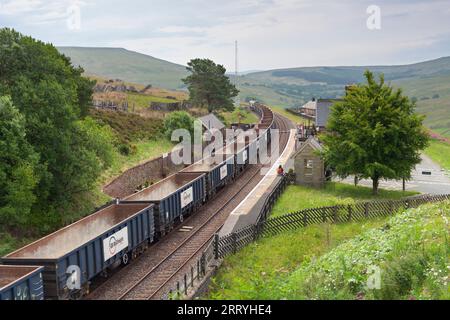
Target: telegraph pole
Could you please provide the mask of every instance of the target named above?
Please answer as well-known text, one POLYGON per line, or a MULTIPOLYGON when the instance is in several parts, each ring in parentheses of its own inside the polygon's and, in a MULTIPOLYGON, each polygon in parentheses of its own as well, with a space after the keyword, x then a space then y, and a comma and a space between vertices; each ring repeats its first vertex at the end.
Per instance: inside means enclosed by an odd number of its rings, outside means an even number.
MULTIPOLYGON (((238 90, 239 88, 239 79, 238 81, 239 74, 238 55, 238 42, 236 39, 235 44, 235 86, 238 90)), ((239 94, 236 98, 236 106, 239 107, 240 107, 240 99, 239 94)))

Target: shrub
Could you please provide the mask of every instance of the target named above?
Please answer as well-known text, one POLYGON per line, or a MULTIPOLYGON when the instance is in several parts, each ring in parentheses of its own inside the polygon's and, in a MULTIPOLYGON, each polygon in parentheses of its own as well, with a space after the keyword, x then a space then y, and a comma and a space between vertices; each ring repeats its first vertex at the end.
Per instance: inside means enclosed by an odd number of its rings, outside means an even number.
POLYGON ((171 113, 165 118, 164 123, 164 132, 166 137, 170 140, 174 131, 180 129, 184 129, 190 132, 191 136, 193 135, 194 127, 194 118, 190 116, 188 112, 182 111, 178 111, 171 113))

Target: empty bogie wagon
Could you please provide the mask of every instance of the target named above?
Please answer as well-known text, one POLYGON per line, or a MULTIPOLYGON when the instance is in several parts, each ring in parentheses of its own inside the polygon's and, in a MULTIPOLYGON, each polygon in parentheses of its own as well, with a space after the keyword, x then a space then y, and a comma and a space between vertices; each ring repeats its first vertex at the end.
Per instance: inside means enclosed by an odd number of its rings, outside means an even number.
POLYGON ((0 265, 0 300, 44 300, 44 292, 42 274, 43 266, 12 266, 0 265))
POLYGON ((158 238, 164 235, 172 229, 177 222, 182 222, 184 217, 196 211, 206 200, 206 181, 205 174, 201 173, 182 174, 177 173, 147 188, 124 199, 121 203, 136 202, 140 203, 145 202, 154 204, 154 210, 155 228, 158 238))
POLYGON ((107 271, 123 263, 127 264, 131 258, 144 251, 153 240, 154 230, 153 205, 147 204, 113 204, 90 215, 2 258, 2 263, 9 265, 37 265, 44 266, 43 274, 44 288, 46 299, 69 299, 78 298, 88 293, 91 281, 100 274, 106 275, 107 271))
POLYGON ((220 189, 227 185, 234 180, 235 176, 235 158, 233 154, 223 156, 218 153, 217 156, 207 158, 200 161, 180 171, 180 174, 189 173, 202 173, 206 175, 206 179, 207 193, 208 198, 212 198, 220 189))

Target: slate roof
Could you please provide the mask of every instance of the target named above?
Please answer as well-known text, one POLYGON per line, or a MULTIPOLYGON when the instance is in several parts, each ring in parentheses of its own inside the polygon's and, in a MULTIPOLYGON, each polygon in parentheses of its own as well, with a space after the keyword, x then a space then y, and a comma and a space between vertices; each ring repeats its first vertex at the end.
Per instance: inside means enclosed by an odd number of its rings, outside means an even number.
POLYGON ((309 145, 310 146, 315 150, 322 151, 323 149, 322 145, 319 143, 317 139, 313 137, 309 137, 301 146, 292 156, 292 158, 294 158, 302 152, 305 148, 305 147, 309 145))
POLYGON ((221 130, 226 127, 225 126, 215 115, 211 113, 211 114, 201 117, 199 119, 202 123, 204 127, 208 130, 215 129, 221 130))
POLYGON ((337 102, 342 101, 341 99, 319 99, 317 102, 316 121, 315 119, 316 126, 321 127, 326 127, 327 122, 330 114, 330 109, 333 104, 337 102))

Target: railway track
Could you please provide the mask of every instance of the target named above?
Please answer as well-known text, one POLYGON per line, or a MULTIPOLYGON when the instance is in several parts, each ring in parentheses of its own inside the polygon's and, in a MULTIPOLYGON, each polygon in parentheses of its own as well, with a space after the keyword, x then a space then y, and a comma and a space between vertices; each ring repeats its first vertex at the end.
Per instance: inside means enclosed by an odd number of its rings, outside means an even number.
MULTIPOLYGON (((219 231, 232 211, 245 197, 262 178, 259 174, 263 165, 252 165, 244 174, 236 180, 232 187, 225 189, 208 207, 201 210, 195 215, 186 219, 180 229, 192 228, 187 235, 176 231, 152 247, 151 254, 146 254, 136 260, 133 264, 122 269, 108 281, 94 291, 88 299, 141 300, 160 299, 165 290, 183 271, 189 267, 189 263, 201 255, 206 246, 210 243, 215 233, 219 231), (197 226, 195 228, 189 225, 197 226)), ((276 116, 275 121, 280 132, 280 149, 284 149, 288 142, 290 125, 282 117, 276 116)))

